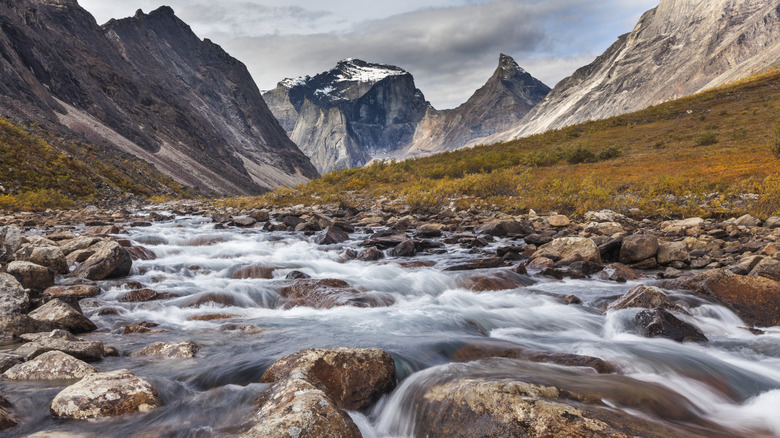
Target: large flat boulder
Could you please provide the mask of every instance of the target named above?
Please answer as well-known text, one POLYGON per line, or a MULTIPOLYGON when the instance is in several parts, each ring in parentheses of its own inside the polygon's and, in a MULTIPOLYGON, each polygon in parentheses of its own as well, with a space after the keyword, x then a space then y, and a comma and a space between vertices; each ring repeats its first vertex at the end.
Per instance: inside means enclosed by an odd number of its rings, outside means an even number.
POLYGON ((53 415, 60 418, 86 419, 116 416, 136 412, 146 412, 163 404, 155 388, 149 383, 141 379, 128 370, 117 370, 109 372, 89 374, 79 382, 66 388, 57 395, 51 403, 50 408, 53 415))
POLYGON ((194 358, 201 347, 193 342, 172 343, 164 342, 158 342, 141 349, 130 354, 131 357, 153 357, 167 359, 180 358, 178 359, 194 358))
POLYGON ((392 390, 396 384, 395 364, 391 355, 379 349, 335 348, 333 349, 314 349, 304 350, 282 358, 278 360, 268 368, 261 378, 261 382, 275 382, 297 373, 323 386, 328 396, 341 408, 351 410, 358 410, 366 408, 375 402, 384 394, 392 390))
POLYGON ((104 241, 92 247, 95 253, 75 269, 71 275, 74 277, 86 278, 90 280, 102 280, 112 278, 122 277, 128 275, 132 267, 132 259, 130 255, 118 242, 110 241, 104 241))
POLYGON ((86 361, 96 361, 100 360, 106 356, 105 349, 101 341, 85 341, 63 330, 55 330, 50 333, 42 333, 30 339, 32 340, 17 348, 14 353, 28 360, 32 359, 50 351, 60 351, 76 358, 86 361))
POLYGON ((19 261, 15 261, 8 264, 6 271, 15 277, 23 287, 37 292, 41 292, 49 287, 54 285, 55 279, 55 274, 51 269, 29 262, 19 261))

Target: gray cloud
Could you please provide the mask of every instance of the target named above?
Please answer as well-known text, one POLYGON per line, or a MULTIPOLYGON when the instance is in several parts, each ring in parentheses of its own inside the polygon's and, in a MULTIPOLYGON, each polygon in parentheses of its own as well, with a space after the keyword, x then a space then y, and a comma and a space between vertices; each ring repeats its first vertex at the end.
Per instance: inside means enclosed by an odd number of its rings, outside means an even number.
MULTIPOLYGON (((605 49, 622 33, 630 31, 641 13, 657 4, 658 0, 607 0, 600 2, 589 0, 396 0, 389 4, 351 0, 227 0, 216 3, 210 0, 167 0, 178 14, 202 37, 207 37, 222 45, 229 53, 246 64, 261 89, 273 88, 282 78, 318 73, 333 67, 338 60, 351 57, 400 66, 414 74, 418 86, 437 108, 453 107, 463 102, 486 81, 496 67, 499 53, 510 54, 529 72, 551 86, 594 58, 605 49)), ((118 8, 130 8, 127 0, 81 0, 81 4, 104 19, 109 10, 116 16, 123 16, 118 8)), ((135 0, 133 6, 152 10, 157 0, 135 0)))

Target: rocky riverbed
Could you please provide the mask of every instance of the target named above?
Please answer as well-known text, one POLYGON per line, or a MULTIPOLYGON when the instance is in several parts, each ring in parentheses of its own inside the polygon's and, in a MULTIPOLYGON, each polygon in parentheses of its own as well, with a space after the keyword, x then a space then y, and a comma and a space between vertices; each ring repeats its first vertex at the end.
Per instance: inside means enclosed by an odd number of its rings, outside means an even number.
POLYGON ((183 202, 151 207, 111 211, 89 208, 82 211, 8 215, 0 219, 0 434, 11 436, 236 436, 260 437, 555 436, 779 436, 780 428, 775 412, 780 396, 780 218, 634 220, 611 211, 589 212, 580 222, 561 215, 511 215, 473 210, 422 216, 380 206, 362 209, 337 205, 242 211, 183 202))

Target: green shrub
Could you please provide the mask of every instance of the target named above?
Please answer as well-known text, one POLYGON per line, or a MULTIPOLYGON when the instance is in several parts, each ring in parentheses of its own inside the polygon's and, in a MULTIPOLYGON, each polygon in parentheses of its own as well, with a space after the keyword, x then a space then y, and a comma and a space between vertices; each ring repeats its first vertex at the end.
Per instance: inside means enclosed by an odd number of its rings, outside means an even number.
POLYGON ((770 144, 770 149, 775 156, 779 159, 780 159, 780 125, 777 125, 775 129, 773 141, 770 144))
POLYGON ((598 157, 599 161, 603 161, 618 158, 622 156, 622 152, 619 147, 613 145, 604 149, 599 153, 598 157))
POLYGON ((567 161, 571 164, 589 163, 597 161, 597 158, 595 154, 587 148, 582 146, 578 146, 569 151, 567 158, 567 161))
POLYGON ((716 144, 719 142, 716 131, 708 131, 696 138, 696 145, 701 146, 706 146, 716 144))

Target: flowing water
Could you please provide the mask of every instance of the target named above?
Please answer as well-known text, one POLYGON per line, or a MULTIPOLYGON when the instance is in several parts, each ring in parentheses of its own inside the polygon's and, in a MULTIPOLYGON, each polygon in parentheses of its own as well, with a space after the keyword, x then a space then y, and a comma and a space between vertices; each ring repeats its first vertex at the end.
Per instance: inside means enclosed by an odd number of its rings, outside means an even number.
MULTIPOLYGON (((94 364, 101 372, 125 367, 157 386, 165 405, 148 413, 94 421, 58 421, 49 416, 48 402, 69 382, 2 383, 2 388, 22 419, 22 425, 8 432, 9 436, 53 436, 57 432, 67 432, 66 436, 151 436, 192 437, 229 436, 254 414, 256 398, 268 385, 257 383, 265 369, 279 357, 311 347, 378 347, 395 357, 400 386, 364 413, 350 413, 366 437, 414 437, 415 398, 426 385, 449 376, 517 377, 568 387, 596 395, 611 407, 666 423, 691 436, 780 436, 780 331, 776 327, 756 336, 742 328, 746 325, 729 310, 696 297, 672 293, 672 299, 686 301, 692 314, 683 318, 701 329, 711 342, 700 344, 639 337, 632 321, 637 309, 603 313, 603 305, 636 285, 586 280, 555 281, 534 277, 535 285, 506 291, 474 293, 461 287, 463 274, 441 271, 446 266, 478 256, 457 245, 445 245, 446 254, 417 256, 431 266, 408 265, 393 257, 376 262, 344 261, 344 249, 359 249, 359 243, 370 236, 359 229, 345 245, 321 246, 302 233, 264 232, 258 229, 216 230, 208 217, 180 217, 175 221, 156 223, 152 227, 128 228, 127 238, 154 251, 156 260, 135 262, 130 279, 159 292, 175 293, 181 298, 143 303, 122 303, 118 299, 129 290, 124 286, 106 286, 100 297, 81 301, 85 312, 101 329, 86 338, 100 340, 126 354, 157 341, 192 341, 203 346, 195 359, 108 358, 94 364), (395 301, 388 307, 282 308, 276 290, 290 282, 284 277, 295 269, 318 279, 340 278, 354 287, 395 301), (595 356, 620 366, 620 374, 601 375, 582 369, 498 358, 462 364, 451 363, 451 353, 463 345, 498 342, 539 350, 595 356), (274 267, 272 279, 230 279, 235 270, 249 266, 274 267), (126 324, 143 321, 159 324, 160 333, 120 334, 126 324), (573 293, 584 305, 565 305, 559 297, 573 293), (196 319, 219 314, 221 319, 206 321, 196 319)), ((490 244, 493 248, 514 243, 500 240, 490 244)))

